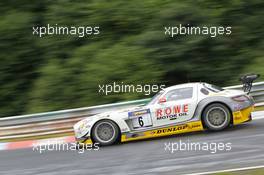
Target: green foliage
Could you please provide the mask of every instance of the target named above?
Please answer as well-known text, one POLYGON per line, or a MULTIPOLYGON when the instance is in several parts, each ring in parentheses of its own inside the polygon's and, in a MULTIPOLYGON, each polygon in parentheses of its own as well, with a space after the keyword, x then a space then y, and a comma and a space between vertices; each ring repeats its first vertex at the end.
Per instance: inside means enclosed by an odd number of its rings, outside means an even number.
POLYGON ((6 116, 79 107, 143 98, 148 97, 143 94, 125 93, 105 95, 98 93, 99 85, 116 82, 131 84, 162 84, 171 85, 191 81, 206 81, 222 86, 234 84, 238 84, 238 77, 242 74, 252 72, 259 73, 264 76, 263 39, 264 27, 264 4, 262 0, 244 1, 245 0, 228 1, 224 0, 218 1, 201 0, 197 1, 182 1, 168 0, 124 1, 120 0, 110 1, 103 0, 99 1, 88 0, 80 1, 63 0, 53 1, 48 0, 42 1, 11 1, 0 1, 1 16, 0 21, 0 108, 0 116, 6 116), (32 26, 46 26, 46 24, 68 26, 100 26, 100 35, 81 38, 74 36, 44 36, 40 38, 32 34, 32 26), (231 36, 220 36, 213 38, 203 35, 177 36, 173 38, 164 35, 164 26, 176 26, 180 24, 189 24, 195 26, 232 26, 232 32, 231 36))

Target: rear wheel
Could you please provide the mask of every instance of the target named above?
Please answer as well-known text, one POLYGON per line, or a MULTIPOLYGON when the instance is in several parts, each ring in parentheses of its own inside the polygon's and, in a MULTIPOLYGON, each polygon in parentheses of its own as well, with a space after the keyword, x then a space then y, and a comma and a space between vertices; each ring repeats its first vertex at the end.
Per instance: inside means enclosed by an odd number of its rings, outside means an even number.
POLYGON ((100 145, 104 146, 113 144, 117 142, 119 138, 119 129, 118 127, 113 121, 109 120, 102 120, 98 122, 97 122, 93 128, 92 133, 92 137, 94 142, 99 144, 100 145))
POLYGON ((202 115, 203 117, 203 121, 206 127, 210 130, 216 131, 225 129, 230 123, 231 119, 231 114, 228 108, 224 105, 220 103, 215 103, 206 107, 202 115))

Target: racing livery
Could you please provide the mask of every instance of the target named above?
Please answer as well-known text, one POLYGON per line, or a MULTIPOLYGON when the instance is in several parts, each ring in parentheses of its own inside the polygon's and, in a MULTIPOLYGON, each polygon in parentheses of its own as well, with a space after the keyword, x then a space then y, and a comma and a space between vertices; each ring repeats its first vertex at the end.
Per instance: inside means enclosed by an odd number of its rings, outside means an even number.
MULTIPOLYGON (((170 135, 195 131, 200 131, 206 129, 214 131, 222 130, 231 125, 235 125, 246 122, 251 120, 251 113, 254 107, 254 102, 252 97, 246 92, 239 90, 233 90, 223 89, 214 85, 199 82, 201 83, 190 83, 172 86, 162 90, 153 97, 148 104, 123 110, 106 112, 85 118, 74 125, 74 130, 77 143, 98 143, 101 145, 110 145, 118 142, 122 142, 170 135)), ((243 87, 247 87, 244 83, 243 87)))

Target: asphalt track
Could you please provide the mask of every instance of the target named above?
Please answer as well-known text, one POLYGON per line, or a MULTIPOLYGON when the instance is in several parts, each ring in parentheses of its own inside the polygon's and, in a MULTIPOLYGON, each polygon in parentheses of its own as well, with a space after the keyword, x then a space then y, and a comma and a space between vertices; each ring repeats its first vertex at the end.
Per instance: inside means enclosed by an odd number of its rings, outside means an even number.
POLYGON ((71 175, 76 174, 81 175, 94 174, 98 175, 105 174, 111 174, 120 175, 127 174, 131 175, 138 174, 176 174, 186 174, 237 168, 262 165, 264 164, 264 116, 262 112, 258 119, 238 126, 233 127, 221 132, 198 132, 189 134, 185 134, 148 140, 133 142, 101 148, 97 151, 92 151, 86 150, 83 154, 76 151, 46 151, 41 154, 31 149, 27 149, 4 151, 0 151, 0 175, 12 175, 16 174, 23 175, 34 175, 38 174, 43 175, 56 175, 60 174, 67 175, 71 175), (165 143, 179 143, 179 141, 187 143, 189 142, 198 143, 231 143, 232 147, 231 151, 218 151, 215 153, 210 153, 210 151, 176 151, 172 153, 165 149, 165 143))

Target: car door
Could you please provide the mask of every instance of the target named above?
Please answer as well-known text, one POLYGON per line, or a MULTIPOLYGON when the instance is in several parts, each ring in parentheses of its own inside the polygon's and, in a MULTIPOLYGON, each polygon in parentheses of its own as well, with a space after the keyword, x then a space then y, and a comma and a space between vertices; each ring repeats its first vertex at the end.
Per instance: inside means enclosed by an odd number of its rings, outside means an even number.
POLYGON ((153 122, 154 126, 159 126, 178 123, 190 120, 193 117, 197 103, 197 85, 192 85, 194 86, 189 86, 181 87, 170 90, 163 95, 157 102, 157 103, 152 106, 151 114, 153 119, 153 122))

